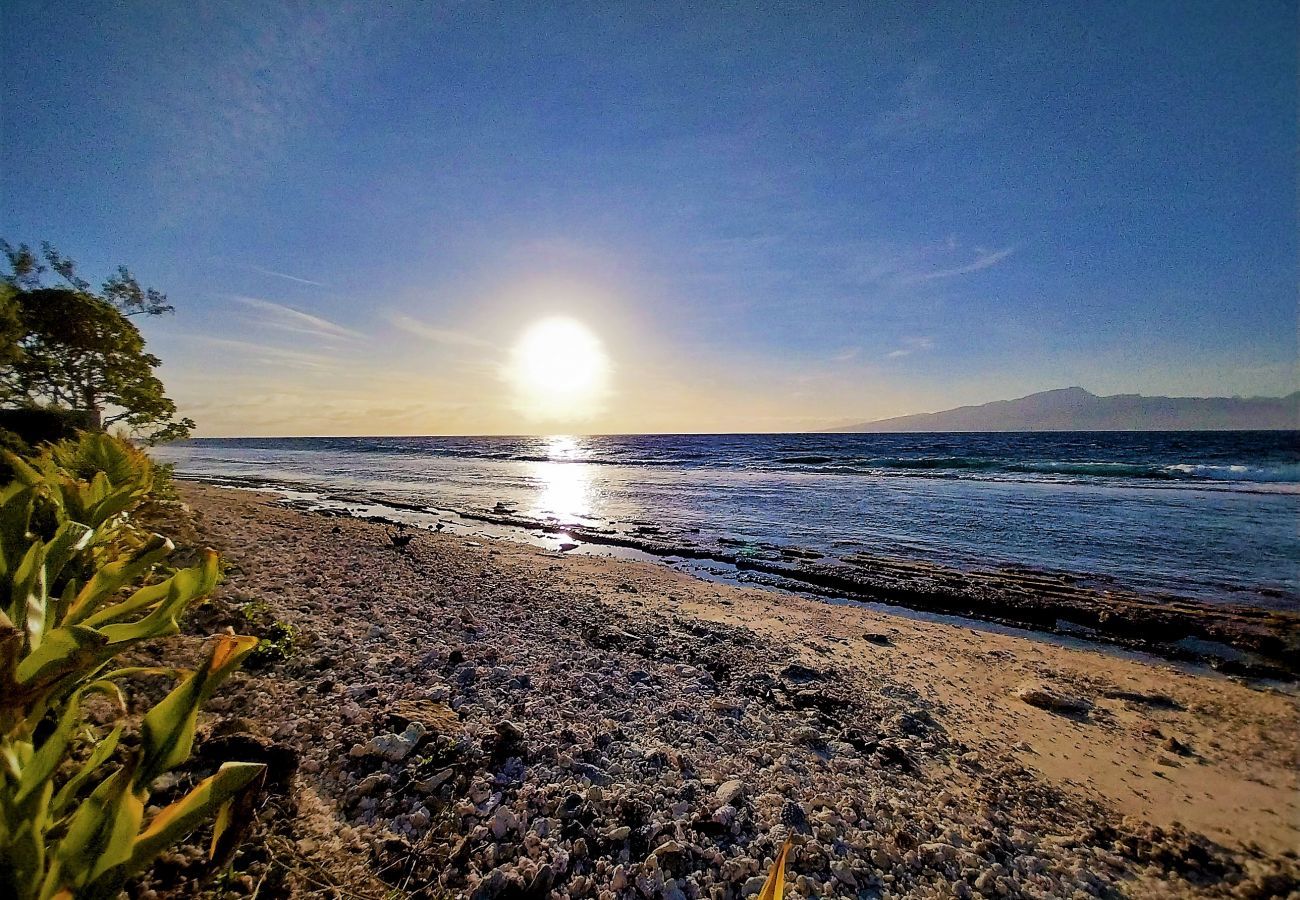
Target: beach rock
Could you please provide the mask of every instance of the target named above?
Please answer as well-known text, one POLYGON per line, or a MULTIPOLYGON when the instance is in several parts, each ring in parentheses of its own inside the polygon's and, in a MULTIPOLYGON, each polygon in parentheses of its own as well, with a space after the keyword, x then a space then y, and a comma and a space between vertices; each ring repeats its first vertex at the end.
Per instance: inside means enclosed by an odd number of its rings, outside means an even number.
POLYGON ((723 806, 737 807, 746 795, 748 791, 746 784, 740 779, 730 779, 719 786, 716 792, 717 801, 723 806))
POLYGON ((428 699, 399 699, 389 704, 385 711, 389 727, 395 730, 402 730, 417 722, 427 732, 450 736, 458 734, 462 731, 459 716, 446 703, 428 699))
POLYGON ((509 874, 502 869, 498 868, 488 873, 475 887, 469 896, 469 900, 494 900, 509 889, 519 889, 523 887, 522 882, 517 875, 509 874))
POLYGON ((489 824, 489 829, 494 837, 500 840, 508 834, 514 832, 518 827, 518 819, 512 810, 506 806, 498 806, 489 824))
POLYGON ((427 732, 425 726, 418 722, 411 722, 402 733, 388 733, 375 736, 364 747, 365 754, 379 756, 391 762, 401 762, 415 749, 427 732))
POLYGON ((276 742, 252 733, 243 732, 210 737, 200 745, 196 755, 199 759, 217 764, 231 760, 266 764, 265 784, 268 789, 278 791, 286 790, 300 763, 299 752, 287 743, 276 742))
POLYGON ((729 828, 735 821, 738 811, 734 806, 728 805, 723 805, 714 810, 712 814, 712 821, 717 824, 725 828, 729 828))
POLYGON ((1055 691, 1038 682, 1025 682, 1018 686, 1013 693, 1016 698, 1030 705, 1054 712, 1075 714, 1084 713, 1091 709, 1092 704, 1085 699, 1055 691))
POLYGON ((445 784, 450 781, 455 774, 455 769, 452 767, 448 767, 435 773, 428 778, 414 782, 413 786, 416 790, 427 794, 436 791, 445 784))
POLYGON ((392 782, 392 777, 384 773, 377 773, 366 777, 356 784, 353 790, 354 800, 370 796, 380 789, 389 786, 392 782))

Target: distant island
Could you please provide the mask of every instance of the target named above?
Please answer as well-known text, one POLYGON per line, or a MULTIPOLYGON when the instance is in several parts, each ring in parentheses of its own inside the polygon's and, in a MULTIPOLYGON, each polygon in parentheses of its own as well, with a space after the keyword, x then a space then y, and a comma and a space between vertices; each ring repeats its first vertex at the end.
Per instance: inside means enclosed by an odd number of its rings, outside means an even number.
POLYGON ((1208 398, 1145 396, 1136 394, 1097 396, 1079 386, 1030 394, 1025 397, 951 409, 939 412, 909 415, 826 429, 832 432, 1108 431, 1288 430, 1300 429, 1300 390, 1283 397, 1224 397, 1208 398))

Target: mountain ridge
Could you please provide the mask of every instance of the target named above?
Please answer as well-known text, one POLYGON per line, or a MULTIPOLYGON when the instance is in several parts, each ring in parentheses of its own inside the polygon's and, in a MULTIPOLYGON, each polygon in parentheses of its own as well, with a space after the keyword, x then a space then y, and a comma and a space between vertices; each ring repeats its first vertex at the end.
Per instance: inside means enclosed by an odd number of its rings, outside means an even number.
POLYGON ((829 428, 827 432, 1058 431, 1135 431, 1300 430, 1300 390, 1282 397, 1173 397, 1126 394, 1099 396, 1077 386, 1039 392, 1014 399, 993 401, 935 412, 913 414, 829 428))

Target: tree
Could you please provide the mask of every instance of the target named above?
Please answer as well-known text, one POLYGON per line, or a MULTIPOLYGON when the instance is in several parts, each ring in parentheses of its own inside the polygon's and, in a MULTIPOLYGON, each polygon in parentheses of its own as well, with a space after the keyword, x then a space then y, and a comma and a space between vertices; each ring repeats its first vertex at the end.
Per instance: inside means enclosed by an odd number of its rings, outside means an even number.
POLYGON ((88 282, 78 276, 74 264, 47 244, 43 245, 44 265, 26 244, 16 248, 1 240, 0 247, 12 269, 0 291, 0 401, 19 406, 54 406, 85 411, 99 430, 119 424, 152 443, 184 437, 195 425, 189 418, 176 418, 176 405, 164 393, 163 385, 154 373, 161 360, 145 351, 145 339, 129 317, 136 315, 160 315, 173 310, 163 293, 142 287, 124 266, 104 283, 100 293, 93 292, 88 282), (44 287, 41 276, 50 269, 63 279, 67 287, 44 287))

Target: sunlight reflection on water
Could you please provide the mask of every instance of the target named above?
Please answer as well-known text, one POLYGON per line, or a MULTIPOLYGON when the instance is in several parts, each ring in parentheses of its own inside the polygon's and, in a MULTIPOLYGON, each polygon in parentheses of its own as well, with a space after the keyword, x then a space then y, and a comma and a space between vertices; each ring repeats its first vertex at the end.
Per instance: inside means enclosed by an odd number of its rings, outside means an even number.
POLYGON ((590 466, 584 463, 567 461, 584 458, 586 453, 579 441, 569 436, 555 436, 548 439, 546 450, 548 461, 530 463, 529 475, 540 487, 532 514, 540 518, 552 517, 562 522, 571 522, 591 518, 593 495, 590 466))

